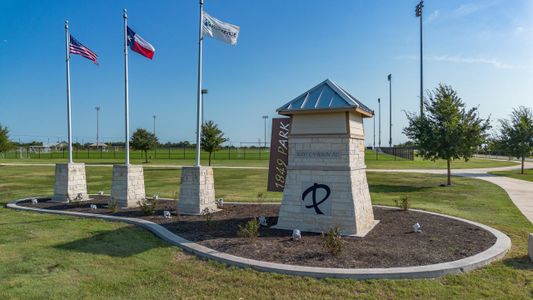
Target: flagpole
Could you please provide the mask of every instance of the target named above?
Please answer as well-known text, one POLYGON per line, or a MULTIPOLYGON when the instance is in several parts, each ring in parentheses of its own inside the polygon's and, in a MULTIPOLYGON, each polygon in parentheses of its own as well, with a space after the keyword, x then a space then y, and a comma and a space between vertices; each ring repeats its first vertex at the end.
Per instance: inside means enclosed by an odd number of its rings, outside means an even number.
POLYGON ((124 64, 125 96, 125 152, 125 165, 129 165, 130 161, 129 154, 129 103, 128 80, 128 51, 127 46, 128 48, 127 41, 127 9, 124 9, 123 13, 124 23, 124 64))
POLYGON ((68 162, 73 164, 72 153, 72 136, 71 115, 71 110, 70 87, 70 62, 69 64, 70 56, 70 48, 69 50, 70 42, 68 19, 65 22, 66 46, 66 73, 67 95, 67 114, 68 136, 68 162))
POLYGON ((196 138, 196 161, 195 166, 200 167, 200 150, 201 128, 201 121, 202 123, 201 117, 202 103, 201 99, 202 95, 201 93, 202 87, 202 57, 203 35, 202 25, 203 17, 203 0, 200 0, 200 13, 199 32, 198 65, 198 79, 197 102, 197 115, 196 138))

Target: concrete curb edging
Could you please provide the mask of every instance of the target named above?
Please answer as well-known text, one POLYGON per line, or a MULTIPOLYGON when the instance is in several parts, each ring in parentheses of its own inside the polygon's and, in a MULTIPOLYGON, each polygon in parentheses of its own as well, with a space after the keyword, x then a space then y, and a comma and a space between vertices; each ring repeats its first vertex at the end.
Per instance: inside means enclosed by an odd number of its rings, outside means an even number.
MULTIPOLYGON (((411 209, 415 211, 450 218, 476 226, 492 233, 497 239, 494 245, 482 252, 466 258, 454 261, 422 266, 385 268, 362 268, 358 269, 313 267, 282 264, 255 260, 231 255, 199 245, 174 234, 162 226, 146 220, 134 218, 119 217, 88 213, 59 211, 19 206, 18 203, 33 198, 24 198, 9 202, 6 206, 10 209, 81 217, 92 218, 129 223, 148 230, 163 240, 184 250, 205 259, 210 259, 224 263, 228 265, 246 268, 251 268, 258 271, 271 272, 290 275, 305 276, 320 278, 380 279, 401 279, 434 278, 450 274, 457 274, 470 271, 479 268, 504 257, 511 246, 511 240, 507 235, 491 227, 475 222, 451 216, 421 210, 411 209)), ((50 197, 41 197, 35 199, 47 199, 50 197)), ((395 209, 390 207, 375 205, 381 207, 395 209)))

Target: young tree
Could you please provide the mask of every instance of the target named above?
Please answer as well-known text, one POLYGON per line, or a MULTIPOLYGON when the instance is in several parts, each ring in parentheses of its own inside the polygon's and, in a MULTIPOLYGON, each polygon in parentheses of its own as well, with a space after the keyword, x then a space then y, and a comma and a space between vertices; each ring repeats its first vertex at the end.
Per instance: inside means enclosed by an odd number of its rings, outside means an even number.
POLYGON ((524 174, 524 162, 526 157, 528 157, 532 150, 533 146, 533 114, 532 109, 521 106, 518 108, 513 110, 510 120, 500 120, 501 127, 500 130, 499 142, 508 153, 521 160, 521 174, 524 174))
POLYGON ((145 163, 149 162, 148 161, 148 156, 147 154, 148 150, 152 149, 158 144, 158 139, 154 133, 150 132, 142 128, 138 128, 133 134, 131 140, 131 145, 133 149, 138 150, 144 151, 145 157, 145 163))
POLYGON ((425 159, 434 161, 438 159, 443 159, 447 161, 447 185, 451 185, 451 160, 463 158, 466 161, 474 155, 478 147, 483 143, 487 136, 487 131, 490 127, 489 120, 483 120, 479 116, 477 107, 466 110, 465 105, 454 89, 450 86, 440 84, 434 91, 428 93, 428 99, 424 103, 426 113, 423 117, 413 114, 407 114, 409 126, 404 128, 403 132, 409 139, 413 140, 421 156, 425 159))
POLYGON ((209 167, 211 164, 211 159, 212 153, 219 150, 221 145, 229 139, 224 138, 224 134, 213 121, 207 121, 202 125, 201 146, 203 150, 209 153, 209 167))
POLYGON ((9 131, 7 127, 4 127, 0 125, 0 152, 2 155, 3 157, 4 153, 5 153, 9 151, 14 147, 13 143, 9 140, 9 131))

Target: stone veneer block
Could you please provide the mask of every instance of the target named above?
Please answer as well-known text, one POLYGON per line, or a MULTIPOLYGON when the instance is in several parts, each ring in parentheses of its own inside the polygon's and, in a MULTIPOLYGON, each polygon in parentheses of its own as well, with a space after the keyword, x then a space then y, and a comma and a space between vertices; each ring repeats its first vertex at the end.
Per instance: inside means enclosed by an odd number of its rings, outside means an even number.
POLYGON ((179 214, 197 215, 201 214, 204 209, 208 208, 212 211, 218 211, 215 199, 215 191, 214 184, 213 171, 212 167, 198 166, 192 167, 183 167, 181 171, 181 178, 180 193, 177 208, 179 214))
POLYGON ((533 233, 531 233, 529 234, 528 243, 528 254, 531 261, 533 262, 533 233))
POLYGON ((143 168, 141 165, 114 165, 113 170, 112 181, 111 198, 117 201, 120 208, 131 208, 139 206, 137 202, 145 199, 145 192, 143 168))
POLYGON ((55 173, 54 194, 51 201, 58 202, 68 202, 73 200, 77 200, 81 201, 89 199, 87 192, 86 176, 84 163, 68 163, 64 164, 56 164, 55 173))

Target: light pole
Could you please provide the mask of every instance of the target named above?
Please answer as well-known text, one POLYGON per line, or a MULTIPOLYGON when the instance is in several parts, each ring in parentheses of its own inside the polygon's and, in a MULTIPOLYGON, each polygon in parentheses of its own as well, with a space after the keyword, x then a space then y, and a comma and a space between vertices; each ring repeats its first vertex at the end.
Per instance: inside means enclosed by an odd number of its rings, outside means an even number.
POLYGON ((204 123, 204 95, 207 94, 208 94, 208 89, 202 89, 201 92, 202 108, 201 115, 202 119, 201 122, 203 126, 204 123))
POLYGON ((419 17, 420 21, 420 116, 423 116, 423 62, 423 20, 422 16, 424 4, 423 5, 423 0, 421 0, 417 5, 415 10, 416 16, 417 17, 419 17))
POLYGON ((390 73, 387 78, 388 78, 389 84, 389 95, 390 107, 389 111, 390 115, 389 122, 389 137, 390 135, 389 142, 389 147, 392 148, 392 87, 391 89, 392 83, 392 76, 390 73))
POLYGON ((95 108, 96 112, 96 124, 97 122, 96 131, 96 146, 98 149, 99 145, 99 116, 100 106, 96 106, 95 108))
POLYGON ((156 115, 153 115, 153 134, 156 135, 156 115))
POLYGON ((267 115, 263 115, 262 117, 264 120, 264 145, 266 149, 267 146, 267 121, 268 117, 267 115))
POLYGON ((378 124, 379 130, 378 147, 381 147, 381 109, 380 98, 378 98, 378 105, 379 125, 378 124))

